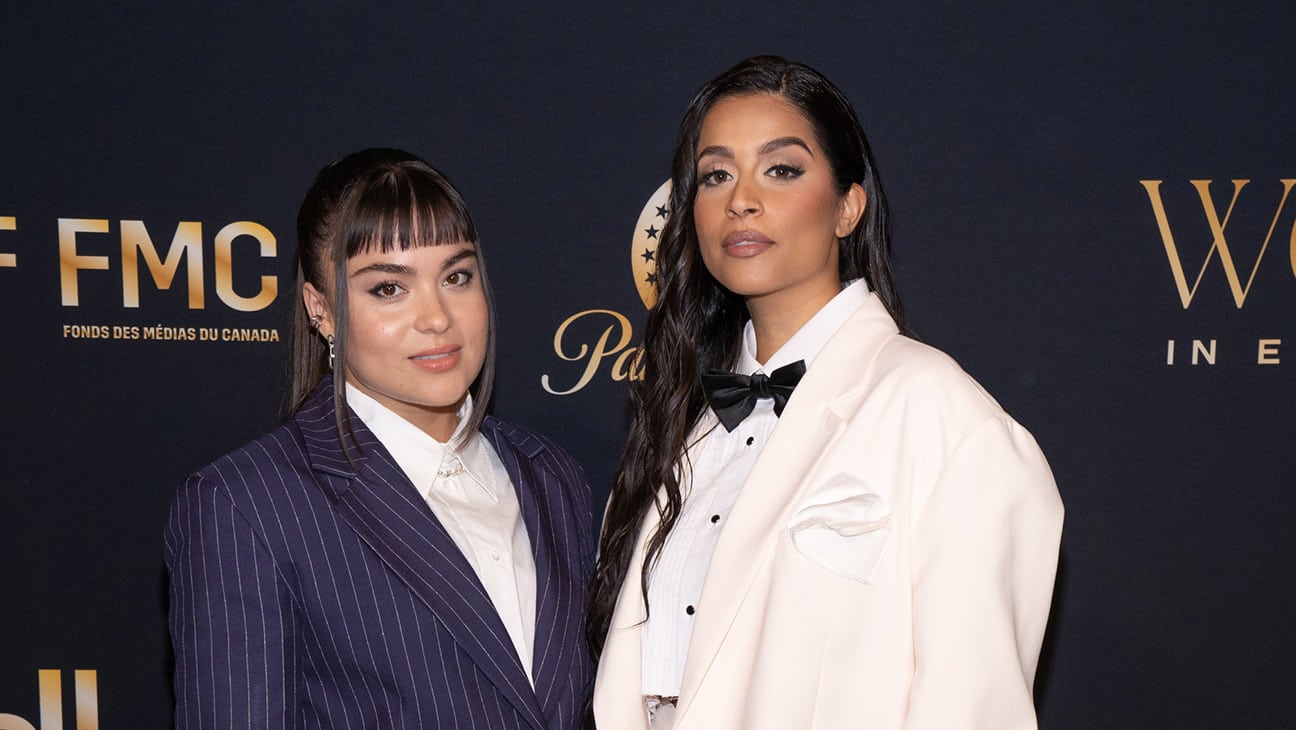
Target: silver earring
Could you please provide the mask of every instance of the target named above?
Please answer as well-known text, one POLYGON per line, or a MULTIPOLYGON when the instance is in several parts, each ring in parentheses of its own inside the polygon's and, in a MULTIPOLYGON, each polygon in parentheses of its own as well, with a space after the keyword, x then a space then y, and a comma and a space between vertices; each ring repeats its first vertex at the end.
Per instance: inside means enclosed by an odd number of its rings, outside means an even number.
POLYGON ((334 335, 327 335, 328 348, 329 368, 331 371, 334 367, 335 354, 334 335))

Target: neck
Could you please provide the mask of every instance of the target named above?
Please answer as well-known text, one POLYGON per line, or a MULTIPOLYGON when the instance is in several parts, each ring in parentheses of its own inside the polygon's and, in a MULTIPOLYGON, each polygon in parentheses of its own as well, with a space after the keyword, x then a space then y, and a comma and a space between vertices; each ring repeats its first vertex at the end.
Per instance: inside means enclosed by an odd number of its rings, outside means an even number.
POLYGON ((406 402, 376 393, 360 383, 348 373, 347 385, 376 403, 378 405, 406 421, 441 443, 448 444, 460 422, 459 412, 468 394, 466 393, 454 403, 442 406, 406 402))
POLYGON ((756 360, 764 365, 781 348, 825 305, 836 295, 832 292, 826 292, 818 296, 804 298, 799 301, 791 300, 773 301, 767 297, 749 297, 746 302, 753 326, 757 347, 756 360))
POLYGON ((415 423, 419 428, 436 440, 444 444, 448 444, 458 425, 460 420, 456 412, 445 413, 441 412, 429 413, 425 419, 415 423))

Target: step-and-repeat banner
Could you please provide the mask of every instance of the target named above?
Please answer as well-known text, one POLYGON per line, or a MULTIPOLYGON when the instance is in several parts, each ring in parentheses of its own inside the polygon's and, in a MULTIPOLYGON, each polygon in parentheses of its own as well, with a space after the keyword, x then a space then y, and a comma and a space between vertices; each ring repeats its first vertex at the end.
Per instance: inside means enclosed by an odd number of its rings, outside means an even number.
POLYGON ((1043 727, 1272 727, 1291 724, 1296 656, 1291 597, 1296 489, 1296 59, 1291 8, 1224 4, 890 8, 868 3, 750 3, 709 5, 652 3, 619 10, 486 4, 388 9, 316 5, 141 10, 49 7, 0 10, 0 709, 1 729, 167 728, 172 706, 161 533, 172 491, 191 471, 268 429, 282 417, 293 288, 296 205, 322 163, 364 146, 402 146, 435 163, 461 188, 477 218, 497 298, 501 342, 496 414, 549 433, 585 464, 601 508, 627 426, 627 384, 643 375, 638 355, 673 133, 692 92, 706 79, 748 54, 777 53, 818 66, 852 98, 871 137, 894 213, 898 280, 919 337, 951 353, 1039 438, 1068 509, 1056 598, 1036 691, 1043 727))

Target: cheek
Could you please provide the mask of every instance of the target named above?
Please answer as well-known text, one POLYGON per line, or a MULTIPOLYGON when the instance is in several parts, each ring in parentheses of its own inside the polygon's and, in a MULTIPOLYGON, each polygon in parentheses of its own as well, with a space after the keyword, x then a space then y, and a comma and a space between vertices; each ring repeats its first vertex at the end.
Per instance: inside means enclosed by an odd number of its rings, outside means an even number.
POLYGON ((844 201, 835 191, 831 189, 816 200, 816 209, 814 213, 824 224, 825 228, 831 231, 834 238, 838 236, 838 228, 841 227, 844 201))
POLYGON ((722 247, 720 243, 708 243, 713 238, 705 235, 703 228, 699 223, 697 227, 698 241, 696 251, 705 269, 715 276, 723 261, 722 247))
POLYGON ((700 242, 705 244, 711 242, 712 234, 718 225, 722 226, 725 220, 725 214, 723 204, 716 200, 711 200, 709 196, 699 196, 695 201, 693 208, 694 225, 700 242))
POLYGON ((470 302, 466 302, 461 315, 461 320, 464 324, 464 332, 465 344, 470 344, 484 351, 487 344, 489 332, 489 310, 483 294, 470 302))
POLYGON ((788 201, 788 213, 797 221, 800 227, 831 231, 835 232, 838 221, 838 203, 835 197, 823 193, 815 195, 799 196, 788 201))
POLYGON ((380 354, 398 344, 399 333, 402 329, 393 317, 383 317, 371 307, 353 305, 349 314, 349 325, 348 336, 350 352, 361 358, 380 354))
POLYGON ((696 234, 699 254, 706 269, 714 275, 716 268, 721 262, 721 240, 725 232, 726 217, 722 208, 718 210, 713 202, 698 198, 693 208, 694 218, 693 224, 696 234))
POLYGON ((381 317, 376 317, 365 308, 353 308, 350 313, 349 324, 349 333, 355 340, 369 340, 380 339, 385 333, 385 324, 381 317))

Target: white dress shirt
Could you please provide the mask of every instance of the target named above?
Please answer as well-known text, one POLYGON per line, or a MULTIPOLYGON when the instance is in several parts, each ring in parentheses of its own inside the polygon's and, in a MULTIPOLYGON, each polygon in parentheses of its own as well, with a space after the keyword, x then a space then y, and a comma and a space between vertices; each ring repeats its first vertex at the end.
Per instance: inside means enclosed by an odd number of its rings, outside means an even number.
MULTIPOLYGON (((648 591, 649 617, 642 631, 643 695, 678 696, 695 614, 706 607, 698 605, 710 560, 729 515, 759 455, 779 422, 770 399, 758 400, 754 411, 731 432, 726 432, 708 408, 690 439, 684 464, 691 464, 693 474, 681 477, 683 501, 679 518, 664 545, 650 577, 648 591)), ((755 359, 756 343, 752 322, 746 324, 736 372, 743 374, 768 373, 798 360, 804 360, 808 370, 819 351, 870 294, 865 282, 857 279, 826 304, 763 365, 755 359)))
MULTIPOLYGON (((536 608, 536 571, 530 544, 514 487, 500 458, 489 443, 478 434, 472 434, 457 454, 449 444, 441 443, 361 391, 347 383, 347 404, 386 448, 418 490, 474 570, 502 620, 526 672, 531 680, 536 608)), ((459 412, 459 424, 449 442, 458 441, 474 405, 469 394, 459 412)))

